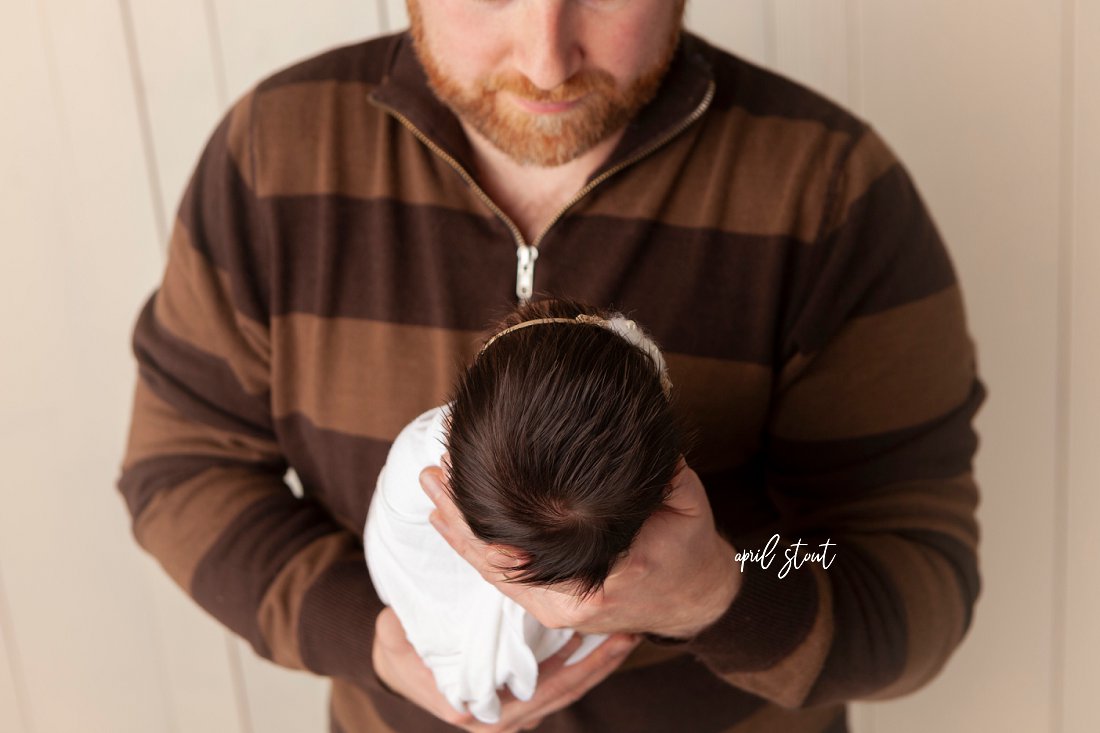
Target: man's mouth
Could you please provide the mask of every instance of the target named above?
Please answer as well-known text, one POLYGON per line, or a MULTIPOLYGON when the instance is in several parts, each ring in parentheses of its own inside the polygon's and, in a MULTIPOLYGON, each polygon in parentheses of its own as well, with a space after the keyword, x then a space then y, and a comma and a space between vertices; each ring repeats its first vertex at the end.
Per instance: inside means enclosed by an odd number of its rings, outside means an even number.
POLYGON ((556 114, 566 112, 577 107, 585 95, 567 101, 551 102, 538 101, 513 94, 513 96, 519 105, 528 111, 537 114, 556 114))

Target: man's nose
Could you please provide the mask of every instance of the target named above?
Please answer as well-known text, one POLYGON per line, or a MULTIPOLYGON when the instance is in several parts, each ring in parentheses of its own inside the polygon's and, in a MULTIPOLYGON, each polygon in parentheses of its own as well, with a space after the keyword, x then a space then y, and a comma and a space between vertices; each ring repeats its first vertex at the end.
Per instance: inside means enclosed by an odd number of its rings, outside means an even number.
POLYGON ((519 5, 524 7, 517 20, 521 26, 515 36, 514 60, 517 70, 522 73, 535 85, 545 91, 553 90, 571 77, 582 67, 583 51, 578 42, 575 26, 575 10, 573 0, 527 0, 519 5))

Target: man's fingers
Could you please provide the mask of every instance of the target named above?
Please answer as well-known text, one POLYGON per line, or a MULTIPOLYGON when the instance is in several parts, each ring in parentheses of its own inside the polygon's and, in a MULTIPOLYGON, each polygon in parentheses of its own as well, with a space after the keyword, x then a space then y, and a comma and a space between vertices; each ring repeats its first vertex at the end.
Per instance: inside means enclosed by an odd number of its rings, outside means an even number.
MULTIPOLYGON (((626 634, 614 634, 583 659, 566 667, 565 662, 575 649, 556 655, 548 660, 545 669, 540 666, 540 675, 536 698, 542 694, 550 704, 564 697, 571 702, 577 699, 602 680, 620 664, 625 657, 640 641, 637 636, 626 634)), ((552 708, 557 709, 563 705, 552 708)))
POLYGON ((471 544, 481 544, 469 529, 464 519, 446 491, 444 473, 440 467, 430 466, 421 471, 419 477, 421 486, 436 508, 429 517, 432 524, 455 550, 480 570, 480 564, 471 552, 471 544))
POLYGON ((553 655, 542 662, 539 666, 540 679, 557 669, 561 668, 571 655, 579 648, 583 641, 583 635, 578 633, 574 633, 564 646, 553 655))
POLYGON ((422 470, 419 477, 422 488, 432 501, 436 508, 429 516, 429 521, 451 547, 488 581, 496 586, 506 595, 514 599, 526 591, 527 587, 506 582, 508 577, 507 569, 515 565, 515 559, 506 553, 483 542, 474 535, 448 494, 443 483, 445 475, 439 467, 431 466, 422 470))
POLYGON ((633 635, 615 634, 584 658, 572 665, 565 666, 565 661, 573 654, 583 641, 582 634, 575 634, 560 650, 539 664, 539 679, 535 694, 530 701, 524 702, 510 698, 508 702, 502 697, 502 723, 504 730, 514 730, 513 726, 518 726, 520 730, 531 730, 547 716, 578 700, 619 666, 626 655, 640 640, 633 635))

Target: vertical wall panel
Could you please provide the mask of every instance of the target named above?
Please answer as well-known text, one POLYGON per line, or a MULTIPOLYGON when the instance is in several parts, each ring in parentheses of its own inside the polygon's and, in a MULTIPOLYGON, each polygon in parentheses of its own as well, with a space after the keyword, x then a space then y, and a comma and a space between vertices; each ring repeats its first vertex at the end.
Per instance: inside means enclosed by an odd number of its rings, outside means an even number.
POLYGON ((849 65, 847 0, 818 0, 808 3, 803 0, 773 0, 776 39, 775 69, 846 106, 850 101, 849 88, 850 69, 849 65))
POLYGON ((3 49, 14 55, 3 63, 4 91, 19 101, 5 108, 2 212, 5 234, 0 280, 6 337, 12 345, 2 358, 5 393, 0 432, 5 458, 0 537, 6 597, 17 644, 33 733, 166 731, 163 679, 149 650, 157 648, 144 593, 123 504, 114 488, 132 390, 133 368, 128 349, 128 330, 140 299, 159 268, 150 196, 118 2, 38 2, 46 25, 39 24, 34 0, 11 0, 3 5, 3 49))
POLYGON ((22 718, 21 667, 15 642, 14 631, 10 623, 7 600, 4 589, 2 572, 0 572, 0 731, 15 733, 26 733, 22 718))
POLYGON ((158 662, 163 668, 166 690, 167 717, 173 726, 170 730, 180 733, 191 731, 224 731, 228 733, 253 733, 246 723, 248 710, 236 656, 237 650, 228 643, 235 637, 191 600, 152 558, 143 554, 142 559, 146 569, 144 580, 151 599, 150 608, 156 628, 158 662))
POLYGON ((1075 49, 1075 131, 1073 188, 1065 193, 1072 196, 1071 285, 1069 390, 1068 521, 1066 541, 1066 612, 1064 636, 1064 664, 1061 680, 1063 687, 1055 704, 1060 706, 1065 733, 1089 733, 1100 730, 1100 712, 1095 695, 1100 688, 1100 540, 1100 404, 1100 210, 1100 90, 1100 4, 1086 0, 1075 0, 1075 49))
POLYGON ((261 78, 300 59, 331 47, 359 41, 380 32, 377 3, 383 0, 316 0, 308 5, 299 0, 267 0, 252 2, 237 0, 213 0, 216 11, 216 26, 221 39, 229 99, 235 99, 261 78))
POLYGON ((972 333, 978 338, 979 366, 991 393, 977 423, 982 443, 976 471, 983 494, 980 510, 983 589, 970 634, 943 674, 917 695, 876 707, 875 719, 881 731, 972 730, 1046 731, 1049 719, 1054 586, 1053 582, 1056 456, 1055 450, 1058 309, 1060 16, 1057 3, 1034 0, 985 0, 972 2, 879 0, 863 3, 864 112, 908 164, 946 239, 962 279, 972 333))
POLYGON ((249 705, 248 716, 254 733, 300 733, 304 731, 327 731, 328 680, 306 672, 288 670, 258 658, 246 642, 238 640, 245 678, 246 695, 249 705))
POLYGON ((775 38, 774 25, 775 15, 769 0, 689 0, 687 5, 686 26, 703 37, 737 55, 761 65, 774 65, 774 48, 775 38))
MULTIPOLYGON (((130 4, 136 49, 135 60, 142 83, 138 100, 149 122, 153 174, 162 230, 158 232, 157 247, 164 251, 183 190, 205 142, 228 105, 222 86, 218 38, 209 16, 209 4, 197 1, 182 3, 165 0, 146 0, 130 4)), ((141 554, 157 632, 159 655, 166 681, 168 716, 175 731, 209 730, 250 733, 246 722, 247 708, 231 633, 202 610, 170 580, 161 567, 134 544, 134 551, 141 554)))
MULTIPOLYGON (((173 0, 141 0, 129 3, 132 15, 138 63, 142 85, 138 103, 143 105, 150 124, 160 204, 166 226, 169 230, 185 185, 206 139, 232 100, 226 99, 221 80, 224 72, 220 66, 219 39, 208 10, 210 5, 199 0, 180 2, 173 0)), ((162 240, 166 240, 168 232, 162 232, 162 240)))
POLYGON ((388 27, 382 29, 382 31, 387 33, 408 27, 408 20, 406 0, 374 0, 384 8, 382 11, 383 17, 388 22, 388 27))

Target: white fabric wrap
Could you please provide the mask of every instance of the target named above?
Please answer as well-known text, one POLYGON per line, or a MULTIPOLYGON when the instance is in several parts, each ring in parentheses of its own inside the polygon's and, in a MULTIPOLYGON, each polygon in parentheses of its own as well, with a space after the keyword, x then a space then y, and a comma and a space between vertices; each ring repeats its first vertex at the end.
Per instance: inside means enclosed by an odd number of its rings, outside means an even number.
MULTIPOLYGON (((381 600, 392 608, 404 627, 408 640, 434 675, 437 687, 457 712, 469 712, 485 724, 499 722, 500 704, 496 691, 506 685, 519 700, 529 700, 537 687, 538 663, 560 650, 576 632, 570 629, 549 629, 487 581, 449 545, 427 520, 434 506, 419 485, 419 472, 427 466, 438 465, 445 450, 445 420, 447 405, 425 412, 403 429, 391 447, 373 495, 364 532, 365 555, 373 584, 381 600)), ((586 656, 608 637, 603 634, 585 635, 581 645, 565 663, 573 664, 586 656)))

